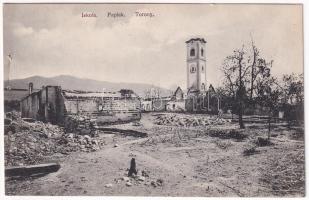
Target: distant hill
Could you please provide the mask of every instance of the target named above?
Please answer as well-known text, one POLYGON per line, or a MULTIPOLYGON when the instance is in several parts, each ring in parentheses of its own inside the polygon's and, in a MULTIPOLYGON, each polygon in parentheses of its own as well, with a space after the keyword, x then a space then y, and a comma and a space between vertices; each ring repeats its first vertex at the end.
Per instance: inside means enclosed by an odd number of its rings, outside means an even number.
MULTIPOLYGON (((71 90, 94 91, 108 91, 118 91, 121 89, 131 89, 137 94, 141 97, 145 97, 145 91, 151 88, 159 89, 161 96, 169 96, 173 91, 148 84, 138 83, 116 83, 104 81, 100 81, 91 79, 78 78, 73 76, 65 75, 59 75, 61 76, 50 77, 50 78, 39 76, 34 76, 22 79, 16 79, 10 80, 10 84, 11 88, 28 89, 29 82, 33 83, 35 89, 39 89, 43 86, 50 85, 55 85, 60 86, 64 89, 71 90)), ((7 81, 5 81, 3 86, 7 86, 7 81)))

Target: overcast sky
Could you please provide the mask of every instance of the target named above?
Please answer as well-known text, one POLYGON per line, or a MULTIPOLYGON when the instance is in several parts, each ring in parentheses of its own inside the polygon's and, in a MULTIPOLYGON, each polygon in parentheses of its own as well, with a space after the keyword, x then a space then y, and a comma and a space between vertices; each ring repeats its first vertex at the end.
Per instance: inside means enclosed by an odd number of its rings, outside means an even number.
MULTIPOLYGON (((53 4, 21 4, 17 5, 8 4, 4 6, 4 56, 12 52, 13 58, 10 78, 23 78, 35 75, 39 75, 49 77, 64 74, 105 81, 118 82, 125 82, 148 83, 167 88, 177 85, 186 88, 186 50, 185 41, 193 37, 204 37, 207 42, 206 50, 207 64, 207 84, 211 83, 217 86, 222 82, 222 74, 220 70, 223 59, 243 44, 249 44, 251 34, 263 57, 269 60, 274 59, 273 74, 279 76, 283 74, 292 72, 299 73, 303 72, 302 7, 298 5, 222 5, 198 4, 160 5, 90 4, 53 4), (135 17, 135 11, 144 12, 152 12, 156 17, 135 17), (126 17, 118 18, 106 17, 108 12, 123 12, 126 17), (81 18, 82 12, 92 12, 96 14, 97 18, 81 18)), ((8 69, 4 58, 5 70, 8 69)))

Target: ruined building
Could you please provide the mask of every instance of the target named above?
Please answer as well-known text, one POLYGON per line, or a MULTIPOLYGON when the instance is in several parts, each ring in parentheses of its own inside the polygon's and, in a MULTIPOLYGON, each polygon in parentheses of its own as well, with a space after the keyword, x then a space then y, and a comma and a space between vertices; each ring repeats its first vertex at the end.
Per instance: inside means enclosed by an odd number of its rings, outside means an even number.
POLYGON ((131 90, 121 90, 118 92, 82 92, 62 90, 60 86, 46 86, 37 92, 33 92, 33 85, 29 83, 29 95, 23 98, 20 103, 22 117, 27 118, 31 118, 42 121, 57 124, 64 124, 68 118, 77 116, 91 120, 96 122, 96 125, 101 125, 122 122, 128 122, 134 120, 138 120, 141 118, 140 107, 141 105, 139 97, 131 90))
POLYGON ((177 87, 177 88, 174 93, 171 97, 170 101, 167 104, 166 110, 168 111, 175 112, 181 112, 185 111, 185 104, 184 97, 184 93, 180 87, 177 87))

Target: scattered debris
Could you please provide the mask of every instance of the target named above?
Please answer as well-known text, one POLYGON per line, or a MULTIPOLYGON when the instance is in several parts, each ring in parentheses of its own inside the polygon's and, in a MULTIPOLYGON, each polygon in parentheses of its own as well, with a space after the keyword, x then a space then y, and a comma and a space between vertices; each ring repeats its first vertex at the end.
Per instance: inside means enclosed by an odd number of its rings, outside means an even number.
POLYGON ((158 115, 156 119, 155 124, 160 125, 178 126, 185 127, 205 126, 212 125, 221 125, 228 122, 227 120, 221 118, 206 116, 199 116, 185 115, 179 116, 181 115, 158 115))
POLYGON ((140 181, 145 181, 145 177, 143 176, 137 176, 137 180, 140 181))
POLYGON ((12 121, 8 126, 7 135, 5 135, 5 166, 10 166, 31 165, 40 163, 44 157, 56 153, 68 154, 70 152, 80 151, 87 152, 97 151, 105 144, 103 140, 97 137, 92 137, 88 135, 81 135, 70 133, 65 133, 62 127, 48 123, 45 123, 38 121, 31 123, 24 121, 18 116, 16 117, 11 117, 12 121))
POLYGON ((128 181, 127 183, 126 181, 126 186, 130 186, 128 187, 132 186, 132 183, 128 181))
POLYGON ((105 186, 106 188, 110 188, 114 185, 110 183, 108 184, 106 184, 105 186))
POLYGON ((142 170, 142 176, 147 177, 149 177, 149 172, 145 171, 146 170, 142 170))
POLYGON ((130 181, 130 178, 128 177, 123 177, 122 180, 124 180, 126 182, 130 181))
POLYGON ((162 179, 158 179, 155 181, 151 181, 151 185, 154 187, 161 186, 163 186, 163 180, 162 179))

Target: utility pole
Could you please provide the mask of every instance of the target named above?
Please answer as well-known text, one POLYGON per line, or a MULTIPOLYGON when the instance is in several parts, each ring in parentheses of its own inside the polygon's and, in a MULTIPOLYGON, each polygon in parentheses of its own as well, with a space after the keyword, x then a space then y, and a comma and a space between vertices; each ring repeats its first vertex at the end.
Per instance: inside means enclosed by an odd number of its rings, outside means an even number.
POLYGON ((13 59, 11 54, 8 54, 7 58, 8 56, 8 83, 7 88, 8 90, 11 89, 10 84, 10 71, 12 60, 13 59))

